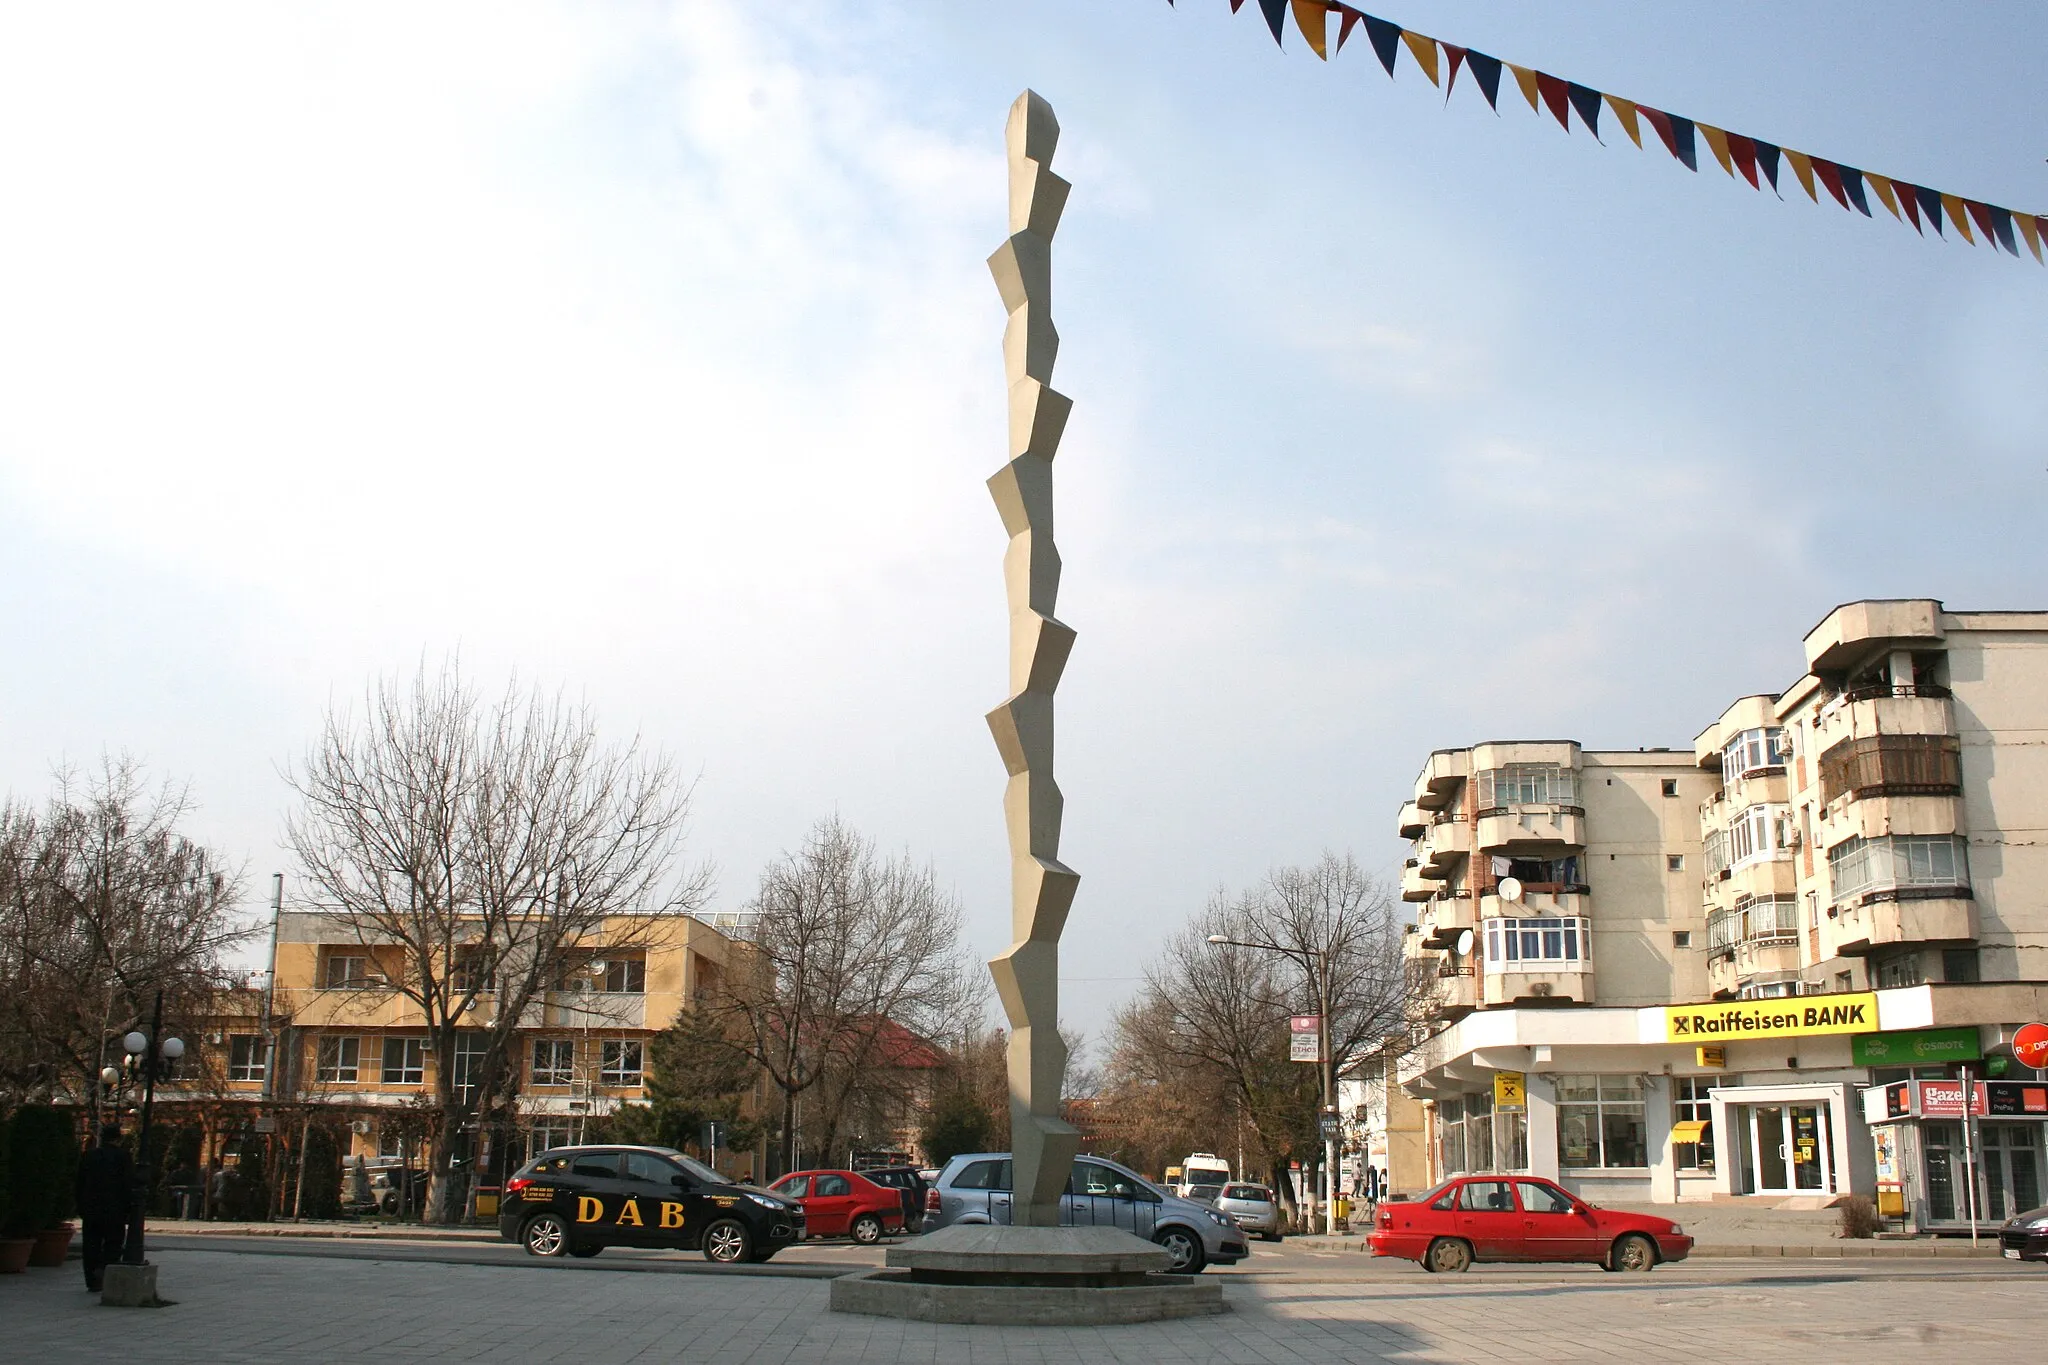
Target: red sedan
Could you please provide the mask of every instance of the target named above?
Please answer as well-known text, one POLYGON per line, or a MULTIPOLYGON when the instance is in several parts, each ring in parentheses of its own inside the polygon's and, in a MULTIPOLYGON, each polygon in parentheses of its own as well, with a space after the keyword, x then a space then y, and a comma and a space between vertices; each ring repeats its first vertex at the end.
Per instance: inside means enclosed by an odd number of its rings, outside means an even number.
POLYGON ((1546 1180, 1517 1176, 1468 1176, 1451 1179, 1413 1201, 1382 1201, 1368 1242, 1375 1255, 1414 1259, 1431 1272, 1463 1272, 1474 1262, 1578 1261, 1596 1263, 1610 1271, 1648 1271, 1660 1262, 1685 1260, 1695 1241, 1667 1218, 1595 1208, 1546 1180))
POLYGON ((808 1237, 848 1236, 860 1244, 874 1244, 886 1233, 901 1233, 904 1216, 901 1191, 875 1183, 855 1172, 843 1170, 813 1170, 788 1174, 770 1187, 772 1193, 800 1202, 804 1209, 808 1237))

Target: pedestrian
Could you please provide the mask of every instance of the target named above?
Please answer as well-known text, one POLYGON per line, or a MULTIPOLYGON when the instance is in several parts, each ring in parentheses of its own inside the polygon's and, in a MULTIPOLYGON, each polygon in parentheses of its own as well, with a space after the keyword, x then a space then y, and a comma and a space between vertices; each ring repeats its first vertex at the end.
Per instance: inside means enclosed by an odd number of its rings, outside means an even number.
POLYGON ((210 1218, 217 1220, 227 1217, 225 1209, 229 1178, 229 1174, 224 1168, 220 1160, 217 1156, 212 1162, 209 1176, 210 1218))
POLYGON ((84 1278, 89 1292, 101 1291, 105 1266, 120 1257, 134 1200, 134 1164, 129 1154, 120 1144, 120 1127, 110 1123, 101 1128, 98 1144, 81 1158, 76 1173, 75 1200, 82 1225, 84 1278))

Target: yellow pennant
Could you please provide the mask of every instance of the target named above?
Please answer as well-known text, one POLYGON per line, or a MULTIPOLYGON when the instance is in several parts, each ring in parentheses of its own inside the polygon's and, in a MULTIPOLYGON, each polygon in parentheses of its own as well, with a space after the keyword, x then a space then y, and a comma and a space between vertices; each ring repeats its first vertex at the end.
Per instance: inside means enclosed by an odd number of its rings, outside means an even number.
POLYGON ((1511 63, 1505 63, 1512 72, 1533 113, 1540 112, 1539 97, 1539 90, 1536 73, 1531 69, 1511 63))
POLYGON ((1893 185, 1887 177, 1872 172, 1864 172, 1865 177, 1876 191, 1881 202, 1895 218, 1903 222, 1903 217, 1897 204, 1893 185))
POLYGON ((1328 61, 1327 32, 1328 9, 1318 0, 1292 0, 1293 13, 1298 27, 1309 45, 1319 58, 1328 61))
POLYGON ((1818 202, 1815 180, 1811 159, 1804 153, 1788 148, 1784 149, 1785 158, 1791 163, 1803 189, 1808 193, 1811 200, 1818 202))
POLYGON ((1642 138, 1640 133, 1637 106, 1633 101, 1607 93, 1603 98, 1621 123, 1629 137, 1639 150, 1642 146, 1642 138))
POLYGON ((1427 77, 1433 85, 1439 85, 1439 79, 1436 40, 1404 29, 1401 35, 1404 42, 1427 77))
POLYGON ((2030 250, 2038 262, 2044 261, 2039 229, 2032 215, 2024 213, 2015 213, 2014 217, 2020 228, 2030 250))
POLYGON ((1940 196, 1942 204, 1950 219, 1964 239, 1972 245, 1976 244, 1963 203, 1958 196, 1944 193, 1940 196))
POLYGON ((1733 177, 1735 173, 1729 149, 1727 133, 1722 129, 1703 123, 1696 123, 1697 130, 1705 139, 1724 172, 1733 177))

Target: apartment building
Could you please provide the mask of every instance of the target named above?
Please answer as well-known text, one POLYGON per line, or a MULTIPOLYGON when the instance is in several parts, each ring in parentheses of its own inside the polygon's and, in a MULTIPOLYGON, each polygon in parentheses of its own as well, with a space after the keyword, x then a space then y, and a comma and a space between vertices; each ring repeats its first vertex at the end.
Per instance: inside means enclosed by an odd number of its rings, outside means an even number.
POLYGON ((1438 1031, 1401 1069, 1400 1087, 1424 1107, 1426 1169, 1391 1172, 1403 1189, 1461 1170, 1525 1170, 1556 1178, 1598 1203, 1754 1196, 1825 1201, 1844 1191, 1874 1192, 1922 1228, 1950 1228, 2043 1202, 2048 1079, 2011 1057, 2012 1033, 2048 1013, 2048 613, 1957 613, 1933 600, 1852 602, 1833 611, 1804 638, 1805 670, 1788 689, 1735 700, 1686 750, 1591 751, 1569 741, 1495 742, 1431 753, 1398 820, 1411 849, 1401 891, 1418 915, 1407 945, 1438 1031))

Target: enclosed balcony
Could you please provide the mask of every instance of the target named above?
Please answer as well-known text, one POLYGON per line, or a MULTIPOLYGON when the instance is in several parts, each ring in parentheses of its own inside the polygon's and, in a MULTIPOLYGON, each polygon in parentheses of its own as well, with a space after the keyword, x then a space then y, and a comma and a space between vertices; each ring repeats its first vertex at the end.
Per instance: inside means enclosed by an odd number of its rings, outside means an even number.
POLYGON ((1752 979, 1767 974, 1782 975, 1797 972, 1801 966, 1799 909, 1795 896, 1788 894, 1760 897, 1741 896, 1732 908, 1713 912, 1708 919, 1709 980, 1713 991, 1717 994, 1735 994, 1752 979))
POLYGON ((1846 956, 1861 956, 1899 945, 1958 945, 1973 941, 1977 936, 1976 906, 1966 890, 1959 895, 1922 899, 1882 899, 1860 904, 1830 907, 1830 917, 1822 932, 1823 950, 1846 956))
POLYGON ((1848 688, 1822 705, 1815 718, 1814 751, 1824 755, 1843 742, 1881 737, 1942 736, 1954 734, 1953 702, 1948 688, 1930 683, 1897 684, 1878 682, 1848 688))
POLYGON ((1437 966, 1433 977, 1425 975, 1422 987, 1429 992, 1427 1011, 1431 1017, 1441 1020, 1455 1019, 1473 1010, 1479 1003, 1477 979, 1470 964, 1453 962, 1444 956, 1437 966))
POLYGON ((1527 916, 1482 919, 1483 965, 1481 996, 1483 1004, 1494 1005, 1522 1001, 1590 1003, 1594 1000, 1589 919, 1573 916, 1527 916))
POLYGON ((1897 944, 1966 942, 1976 937, 1976 917, 1965 838, 1955 835, 1894 835, 1871 838, 1853 837, 1829 849, 1828 860, 1833 899, 1822 927, 1823 947, 1844 955, 1858 955, 1897 944))

